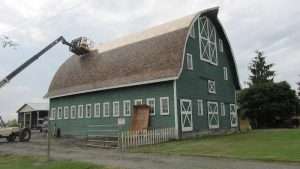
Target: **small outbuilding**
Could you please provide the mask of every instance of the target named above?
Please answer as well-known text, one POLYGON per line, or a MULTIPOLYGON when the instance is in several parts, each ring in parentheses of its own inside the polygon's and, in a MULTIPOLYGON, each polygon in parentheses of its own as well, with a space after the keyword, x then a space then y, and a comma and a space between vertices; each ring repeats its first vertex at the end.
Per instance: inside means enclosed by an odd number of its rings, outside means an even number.
POLYGON ((49 107, 49 103, 26 103, 17 110, 18 116, 18 122, 19 126, 24 127, 26 127, 32 129, 38 129, 45 120, 48 120, 49 107))
POLYGON ((85 136, 90 132, 100 135, 117 134, 119 130, 127 130, 131 128, 131 124, 134 105, 146 104, 151 107, 149 118, 149 128, 159 129, 164 128, 174 128, 178 137, 204 133, 238 130, 238 117, 236 109, 236 91, 240 89, 240 85, 236 65, 231 47, 224 30, 217 16, 219 8, 211 8, 149 29, 142 32, 133 34, 98 46, 94 52, 82 56, 74 55, 61 65, 53 78, 46 97, 50 98, 50 126, 60 129, 62 135, 85 136), (121 120, 122 126, 118 125, 121 120))

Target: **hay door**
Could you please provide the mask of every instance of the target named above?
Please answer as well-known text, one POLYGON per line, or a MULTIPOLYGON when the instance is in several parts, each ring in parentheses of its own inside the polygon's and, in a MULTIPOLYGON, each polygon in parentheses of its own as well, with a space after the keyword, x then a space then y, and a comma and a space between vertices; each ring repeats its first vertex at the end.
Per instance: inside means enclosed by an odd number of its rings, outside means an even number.
POLYGON ((182 131, 185 132, 192 131, 193 129, 192 112, 192 101, 187 99, 182 99, 180 100, 181 114, 181 121, 182 131))

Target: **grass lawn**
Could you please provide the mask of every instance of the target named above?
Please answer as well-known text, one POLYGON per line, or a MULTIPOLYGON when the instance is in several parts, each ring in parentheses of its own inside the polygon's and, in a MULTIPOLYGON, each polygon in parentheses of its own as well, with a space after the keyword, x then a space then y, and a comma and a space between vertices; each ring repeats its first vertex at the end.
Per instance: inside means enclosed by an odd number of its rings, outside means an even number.
POLYGON ((142 147, 132 150, 132 152, 152 153, 171 154, 177 155, 200 156, 227 157, 231 158, 248 159, 264 160, 273 161, 281 161, 300 162, 300 129, 275 129, 273 130, 257 130, 246 133, 242 133, 222 136, 207 136, 199 138, 192 139, 172 142, 153 146, 146 146, 142 147))
POLYGON ((112 169, 112 168, 101 166, 96 165, 87 163, 64 160, 66 161, 54 161, 48 162, 44 159, 42 158, 25 156, 7 155, 0 155, 0 169, 112 169))

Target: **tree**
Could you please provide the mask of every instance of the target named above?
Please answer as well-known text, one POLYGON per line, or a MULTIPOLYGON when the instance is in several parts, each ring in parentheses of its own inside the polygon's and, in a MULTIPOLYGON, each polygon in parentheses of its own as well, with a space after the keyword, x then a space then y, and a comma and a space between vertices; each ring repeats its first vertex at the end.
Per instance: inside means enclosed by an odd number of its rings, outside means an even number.
POLYGON ((11 120, 9 120, 6 125, 9 127, 17 127, 18 125, 17 120, 15 119, 11 120))
POLYGON ((275 65, 271 64, 267 64, 266 61, 266 57, 264 56, 264 52, 262 51, 257 50, 256 52, 255 50, 256 55, 250 64, 249 68, 250 72, 250 74, 249 81, 250 79, 249 85, 252 86, 250 85, 260 84, 268 82, 273 82, 273 80, 276 72, 270 69, 275 65))
POLYGON ((298 88, 297 87, 298 92, 297 95, 300 96, 300 82, 297 82, 298 88))
POLYGON ((14 41, 12 40, 8 37, 9 36, 3 35, 1 37, 0 35, 0 40, 2 48, 11 47, 9 48, 14 48, 19 45, 14 41))
POLYGON ((240 111, 246 115, 250 120, 253 128, 261 128, 276 127, 279 125, 275 123, 279 120, 288 119, 295 114, 296 110, 296 105, 298 101, 295 91, 291 89, 290 85, 284 81, 277 83, 270 82, 262 83, 259 85, 253 85, 248 88, 241 91, 239 95, 238 99, 240 106, 240 111))

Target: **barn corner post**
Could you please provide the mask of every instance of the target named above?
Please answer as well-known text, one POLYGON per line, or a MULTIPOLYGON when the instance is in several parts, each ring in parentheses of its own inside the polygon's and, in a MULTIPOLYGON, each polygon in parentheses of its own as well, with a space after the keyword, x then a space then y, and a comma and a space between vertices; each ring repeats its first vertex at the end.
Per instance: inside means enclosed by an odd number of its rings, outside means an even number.
POLYGON ((51 159, 50 155, 51 145, 51 129, 50 124, 51 126, 50 121, 50 119, 48 119, 48 125, 47 140, 47 161, 49 162, 51 159))

